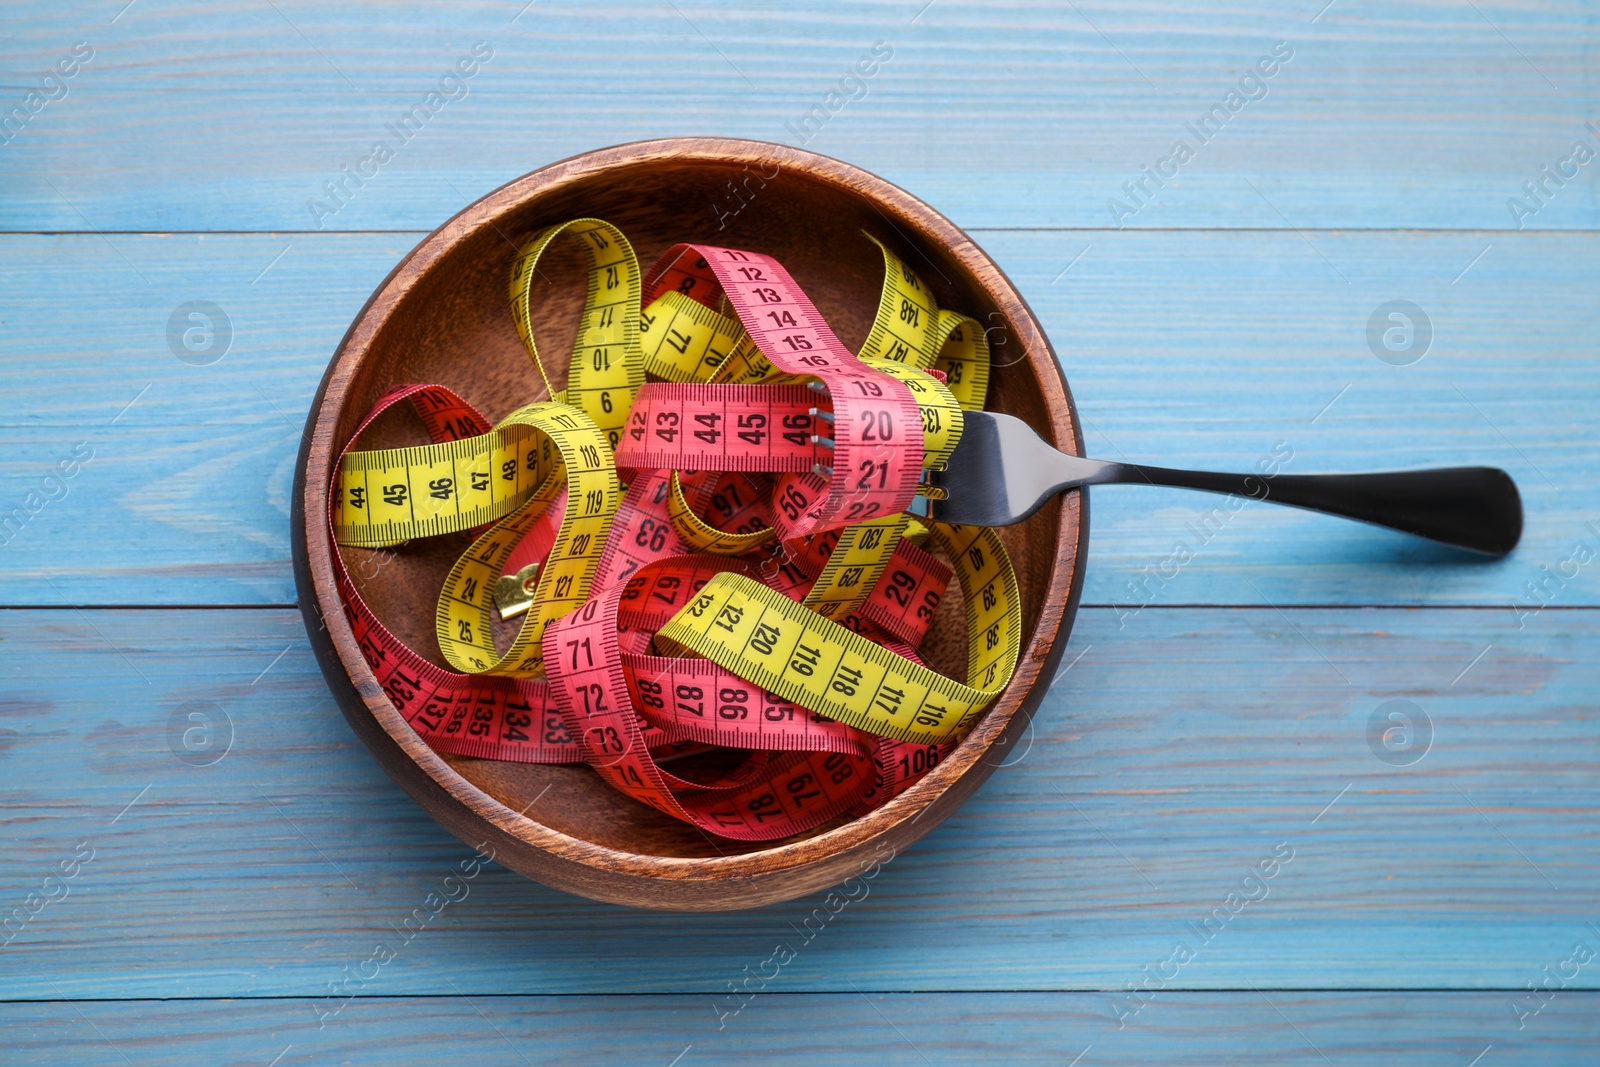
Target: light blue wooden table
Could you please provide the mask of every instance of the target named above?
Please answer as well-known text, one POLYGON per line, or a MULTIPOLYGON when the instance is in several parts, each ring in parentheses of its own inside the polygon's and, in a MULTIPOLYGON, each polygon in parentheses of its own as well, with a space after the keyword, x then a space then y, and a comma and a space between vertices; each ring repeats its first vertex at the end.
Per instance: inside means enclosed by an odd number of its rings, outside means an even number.
POLYGON ((100 1, 8 5, 0 18, 0 597, 0 1064, 973 1064, 1593 1064, 1600 1055, 1600 611, 1600 362, 1595 359, 1600 251, 1600 147, 1600 9, 1585 3, 967 4, 943 0, 848 5, 416 3, 100 1), (725 134, 799 143, 883 174, 965 226, 1013 278, 1052 335, 1098 456, 1225 468, 1286 451, 1291 472, 1488 462, 1514 472, 1529 511, 1524 544, 1508 560, 1483 564, 1370 528, 1252 504, 1218 525, 1201 521, 1216 500, 1139 488, 1096 492, 1083 608, 1058 677, 1023 745, 960 814, 903 857, 736 1016, 726 994, 815 903, 698 918, 627 911, 567 897, 493 866, 375 975, 362 961, 468 852, 404 798, 353 739, 318 676, 292 596, 288 511, 295 450, 313 389, 345 327, 393 262, 454 211, 525 170, 604 144, 674 134, 725 134), (481 41, 493 54, 381 168, 335 203, 325 191, 481 41), (223 359, 177 358, 168 319, 188 300, 217 304, 232 330, 223 359), (894 56, 819 129, 795 125, 880 40, 894 56), (169 728, 191 701, 214 704, 216 762, 179 758, 169 728), (1406 325, 1374 314, 1396 299, 1416 305, 1406 325), (1398 706, 1410 727, 1375 741, 1398 706), (358 999, 328 997, 359 970, 358 999))

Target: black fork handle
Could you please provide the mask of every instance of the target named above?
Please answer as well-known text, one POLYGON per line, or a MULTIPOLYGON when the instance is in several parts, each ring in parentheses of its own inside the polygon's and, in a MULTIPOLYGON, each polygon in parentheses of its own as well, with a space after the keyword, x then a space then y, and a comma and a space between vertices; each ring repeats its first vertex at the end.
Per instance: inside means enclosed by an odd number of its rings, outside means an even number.
POLYGON ((1488 467, 1464 467, 1362 474, 1280 475, 1274 477, 1179 470, 1121 463, 1115 477, 1104 480, 1136 485, 1140 482, 1242 496, 1367 522, 1465 549, 1496 556, 1510 552, 1519 541, 1523 523, 1522 505, 1515 482, 1504 470, 1488 467))

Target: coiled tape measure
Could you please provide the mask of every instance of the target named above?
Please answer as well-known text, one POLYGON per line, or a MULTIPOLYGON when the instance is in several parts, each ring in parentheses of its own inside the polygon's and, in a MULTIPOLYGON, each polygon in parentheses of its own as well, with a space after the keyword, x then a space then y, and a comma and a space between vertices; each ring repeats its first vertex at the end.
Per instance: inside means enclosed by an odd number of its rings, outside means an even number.
POLYGON ((943 467, 962 436, 963 412, 984 406, 990 363, 983 331, 971 319, 937 305, 927 287, 881 243, 885 278, 872 328, 860 353, 849 352, 777 259, 749 251, 688 244, 672 248, 644 275, 624 234, 601 219, 578 219, 534 233, 521 247, 509 285, 514 321, 549 399, 520 407, 495 424, 443 385, 400 385, 381 397, 351 440, 387 409, 408 401, 432 443, 374 451, 345 448, 329 491, 329 521, 339 546, 385 553, 416 539, 474 530, 475 538, 443 579, 434 627, 446 670, 397 640, 367 606, 342 554, 335 555, 340 594, 364 655, 390 700, 425 741, 440 752, 519 762, 583 762, 631 797, 720 836, 751 841, 777 839, 880 806, 938 763, 1010 680, 1021 646, 1020 593, 1007 551, 992 529, 929 523, 914 515, 924 469, 943 467), (564 391, 552 392, 535 340, 535 282, 542 253, 558 239, 577 243, 588 259, 588 283, 564 391), (917 652, 953 579, 967 618, 968 676, 960 682, 928 668, 917 652), (667 766, 718 747, 737 751, 708 774, 675 774, 667 766), (508 646, 495 645, 495 615, 522 620, 508 646))

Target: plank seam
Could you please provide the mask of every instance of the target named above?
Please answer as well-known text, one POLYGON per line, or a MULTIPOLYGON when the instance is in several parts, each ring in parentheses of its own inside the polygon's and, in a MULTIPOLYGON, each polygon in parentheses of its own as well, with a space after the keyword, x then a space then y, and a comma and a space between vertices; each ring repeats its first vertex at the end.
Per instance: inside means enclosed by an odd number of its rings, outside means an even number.
MULTIPOLYGON (((1237 995, 1249 997, 1263 992, 1328 995, 1413 994, 1469 996, 1526 992, 1524 987, 1479 986, 1469 987, 1390 987, 1372 986, 1350 987, 1252 987, 1181 988, 1164 986, 1160 993, 1181 996, 1237 995)), ((530 999, 679 997, 698 998, 721 991, 709 989, 685 991, 548 992, 528 993, 506 992, 361 994, 351 995, 351 1000, 375 1002, 379 1001, 499 999, 530 999)), ((991 989, 935 988, 898 989, 869 988, 844 991, 829 989, 801 989, 772 994, 782 996, 835 996, 848 997, 866 994, 905 996, 927 995, 999 996, 1029 994, 1094 995, 1125 993, 1123 987, 1016 987, 991 989)), ((174 1003, 303 1001, 316 993, 269 995, 231 995, 174 997, 0 998, 0 1005, 13 1004, 138 1003, 174 1003)), ((1600 988, 1577 988, 1568 985, 1561 992, 1600 995, 1600 988)))

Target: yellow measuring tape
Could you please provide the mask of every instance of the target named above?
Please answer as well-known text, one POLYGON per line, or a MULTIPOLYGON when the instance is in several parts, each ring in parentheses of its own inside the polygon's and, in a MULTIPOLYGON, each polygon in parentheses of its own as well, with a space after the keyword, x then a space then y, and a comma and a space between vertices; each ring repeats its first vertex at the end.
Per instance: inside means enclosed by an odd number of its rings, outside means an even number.
POLYGON ((641 274, 632 247, 618 229, 598 219, 580 219, 543 229, 522 245, 509 284, 513 320, 551 399, 565 402, 583 412, 605 435, 614 450, 635 393, 644 380, 644 366, 640 351, 641 274), (585 252, 590 265, 585 303, 569 368, 567 387, 560 395, 553 390, 538 353, 532 327, 532 298, 541 255, 556 238, 569 234, 585 252))
POLYGON ((668 290, 641 313, 640 326, 645 372, 655 379, 677 383, 712 382, 730 356, 742 363, 755 352, 754 344, 737 319, 720 314, 680 292, 668 290))
POLYGON ((454 532, 499 519, 523 504, 551 473, 536 456, 524 457, 531 434, 524 426, 513 426, 487 434, 447 443, 386 450, 347 453, 339 471, 334 520, 336 540, 343 545, 382 547, 412 539, 454 532))
POLYGON ((917 744, 936 744, 949 739, 976 717, 1008 682, 1016 664, 1021 635, 1020 595, 1009 559, 992 529, 933 525, 934 536, 955 562, 965 601, 969 639, 968 685, 957 682, 883 648, 864 637, 801 607, 780 593, 744 576, 725 573, 712 578, 698 596, 656 633, 656 643, 672 653, 698 655, 801 706, 869 732, 917 744))
POLYGON ((824 619, 842 619, 861 605, 878 583, 897 545, 908 529, 912 516, 902 513, 872 520, 847 527, 842 531, 825 565, 801 603, 824 619))
POLYGON ((918 277, 873 236, 867 235, 881 250, 885 266, 885 281, 873 325, 859 355, 863 359, 882 358, 908 364, 919 369, 935 368, 946 374, 949 388, 966 410, 982 410, 986 399, 990 360, 986 334, 975 320, 952 311, 939 309, 931 292, 918 277))
POLYGON ((544 488, 517 512, 477 539, 457 561, 444 582, 436 613, 436 633, 441 650, 451 665, 462 672, 532 676, 542 671, 542 639, 545 626, 581 605, 588 598, 591 582, 621 496, 612 455, 601 430, 575 408, 546 401, 521 408, 500 425, 527 426, 538 433, 540 462, 554 462, 556 468, 544 488), (556 496, 563 480, 568 498, 552 550, 540 569, 532 605, 507 652, 496 653, 491 622, 496 582, 518 541, 556 496))
MULTIPOLYGON (((671 291, 640 311, 641 274, 631 246, 617 228, 593 218, 542 229, 521 246, 510 284, 513 318, 543 383, 550 387, 534 337, 538 263, 548 245, 564 235, 577 243, 589 260, 588 285, 564 391, 514 412, 487 434, 446 444, 347 453, 339 472, 334 521, 341 545, 374 547, 496 523, 463 553, 446 578, 435 615, 439 646, 451 666, 467 674, 541 675, 544 628, 585 602, 620 499, 613 452, 639 386, 648 378, 683 383, 742 384, 808 381, 779 372, 756 348, 738 319, 671 291), (508 649, 496 651, 492 628, 495 585, 516 544, 565 488, 567 499, 555 545, 540 568, 532 606, 508 649)), ((1021 650, 1021 598, 1009 557, 993 530, 925 523, 902 513, 846 527, 803 604, 736 573, 719 574, 656 635, 662 649, 698 655, 805 708, 874 733, 923 745, 954 737, 1008 683, 1021 650), (968 637, 968 681, 964 685, 887 650, 835 622, 858 608, 877 584, 901 537, 930 544, 949 559, 963 593, 968 637)), ((921 280, 877 240, 886 271, 876 316, 860 357, 906 384, 921 410, 926 467, 942 467, 960 441, 964 410, 981 409, 988 388, 989 352, 982 330, 972 319, 940 308, 921 280), (948 385, 922 372, 941 370, 948 385)), ((675 473, 667 500, 668 517, 681 538, 697 551, 736 556, 772 538, 771 530, 737 533, 719 530, 694 512, 675 473)))

